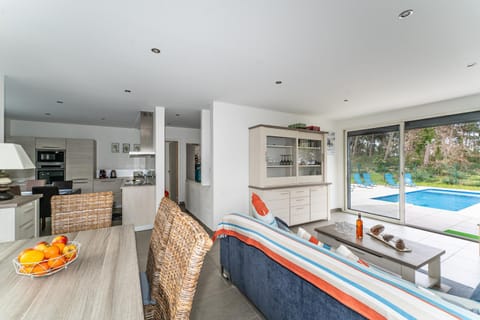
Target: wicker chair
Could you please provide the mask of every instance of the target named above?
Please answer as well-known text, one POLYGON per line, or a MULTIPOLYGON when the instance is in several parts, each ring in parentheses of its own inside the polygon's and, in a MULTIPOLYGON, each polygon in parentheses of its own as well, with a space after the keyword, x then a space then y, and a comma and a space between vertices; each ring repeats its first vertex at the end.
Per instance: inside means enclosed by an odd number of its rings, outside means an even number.
POLYGON ((167 244, 174 216, 181 212, 181 211, 177 204, 164 196, 157 211, 154 222, 147 259, 146 273, 150 286, 155 288, 159 286, 159 273, 162 260, 167 244))
POLYGON ((155 280, 150 285, 152 298, 157 304, 144 306, 145 319, 189 319, 191 309, 198 280, 205 256, 213 243, 205 231, 193 218, 182 212, 174 202, 164 197, 161 203, 155 222, 154 230, 152 235, 148 260, 150 264, 147 268, 147 276, 155 280), (171 221, 171 226, 162 227, 158 224, 162 221, 171 221))
POLYGON ((95 193, 78 194, 55 196, 51 198, 52 224, 52 234, 59 234, 107 227, 111 227, 113 199, 113 192, 99 192, 95 193))

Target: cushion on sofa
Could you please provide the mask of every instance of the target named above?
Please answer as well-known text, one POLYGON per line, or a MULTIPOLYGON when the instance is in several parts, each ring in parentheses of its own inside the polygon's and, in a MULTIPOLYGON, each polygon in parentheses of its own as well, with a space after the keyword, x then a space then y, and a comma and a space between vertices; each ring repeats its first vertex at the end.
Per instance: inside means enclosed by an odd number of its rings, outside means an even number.
POLYGON ((269 210, 263 201, 256 193, 252 193, 252 197, 251 202, 252 205, 255 218, 259 219, 265 223, 274 227, 278 227, 275 219, 274 216, 269 210))
POLYGON ((297 236, 310 242, 316 245, 321 246, 323 245, 323 243, 313 236, 307 231, 304 229, 300 227, 299 227, 297 232, 297 236))
POLYGON ((480 284, 478 284, 476 288, 474 290, 470 298, 470 299, 474 300, 478 302, 480 302, 480 284))
POLYGON ((293 233, 290 229, 286 222, 281 219, 277 217, 275 217, 276 222, 279 229, 285 231, 289 233, 293 233))

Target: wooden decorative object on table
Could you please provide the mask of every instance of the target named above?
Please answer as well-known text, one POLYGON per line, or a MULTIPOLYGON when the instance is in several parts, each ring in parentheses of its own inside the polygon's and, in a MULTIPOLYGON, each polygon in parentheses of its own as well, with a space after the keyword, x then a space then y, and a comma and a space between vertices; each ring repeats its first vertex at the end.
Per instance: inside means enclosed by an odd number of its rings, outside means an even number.
POLYGON ((51 202, 52 230, 52 234, 66 233, 92 229, 111 227, 113 200, 113 192, 104 192, 66 195, 56 196, 52 197, 51 202))

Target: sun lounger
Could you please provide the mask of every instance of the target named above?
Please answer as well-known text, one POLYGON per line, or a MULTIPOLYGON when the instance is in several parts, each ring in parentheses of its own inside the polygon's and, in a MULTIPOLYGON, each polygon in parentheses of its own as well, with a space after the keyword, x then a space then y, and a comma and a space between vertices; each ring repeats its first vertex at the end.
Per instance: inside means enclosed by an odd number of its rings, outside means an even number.
POLYGON ((399 186, 398 182, 395 181, 392 174, 390 173, 385 173, 384 177, 385 179, 386 185, 394 187, 399 187, 399 186))
POLYGON ((404 178, 405 182, 404 180, 406 186, 415 187, 416 185, 413 181, 412 177, 410 173, 405 173, 404 178))
POLYGON ((372 187, 376 185, 371 179, 371 177, 369 173, 363 173, 364 184, 367 186, 372 186, 372 187))
POLYGON ((355 184, 356 185, 360 187, 367 187, 364 182, 363 182, 359 173, 355 173, 354 172, 353 177, 355 184))

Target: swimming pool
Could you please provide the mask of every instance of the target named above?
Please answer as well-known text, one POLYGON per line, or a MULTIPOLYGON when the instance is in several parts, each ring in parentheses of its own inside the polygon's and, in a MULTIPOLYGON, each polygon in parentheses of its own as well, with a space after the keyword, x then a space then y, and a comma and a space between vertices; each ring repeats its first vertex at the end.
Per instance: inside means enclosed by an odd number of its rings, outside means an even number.
MULTIPOLYGON (((422 190, 414 191, 406 193, 406 203, 426 207, 452 211, 458 211, 479 203, 480 203, 480 193, 476 192, 459 191, 442 189, 424 189, 422 190)), ((383 196, 371 198, 373 199, 391 202, 398 202, 399 194, 383 196)))

